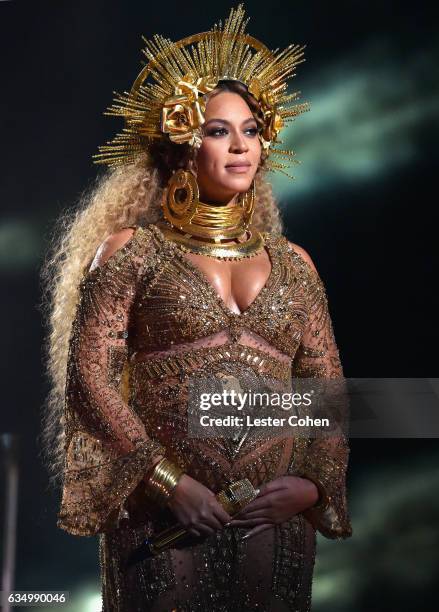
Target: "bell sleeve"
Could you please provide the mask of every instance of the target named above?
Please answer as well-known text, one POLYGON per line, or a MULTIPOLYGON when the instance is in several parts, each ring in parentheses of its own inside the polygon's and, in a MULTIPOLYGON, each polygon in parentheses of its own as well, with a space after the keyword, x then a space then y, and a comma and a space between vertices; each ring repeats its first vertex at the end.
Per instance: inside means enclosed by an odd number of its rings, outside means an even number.
POLYGON ((316 379, 316 388, 323 392, 326 416, 335 417, 335 432, 323 435, 317 433, 315 437, 305 439, 306 447, 298 468, 298 475, 314 482, 319 492, 319 498, 315 505, 302 513, 321 534, 330 539, 348 538, 353 534, 348 510, 346 491, 346 476, 349 453, 348 439, 345 432, 348 413, 348 406, 345 380, 333 329, 325 287, 319 275, 308 263, 295 253, 296 257, 301 259, 302 282, 306 296, 304 302, 307 306, 307 318, 300 344, 292 364, 292 378, 316 379))
POLYGON ((144 258, 144 245, 140 239, 141 227, 127 243, 103 264, 84 276, 80 285, 80 295, 70 337, 64 406, 65 444, 65 461, 63 475, 62 497, 57 525, 71 534, 86 536, 108 531, 116 527, 124 511, 124 502, 165 451, 163 446, 147 434, 143 423, 130 404, 126 369, 130 328, 130 317, 144 258))

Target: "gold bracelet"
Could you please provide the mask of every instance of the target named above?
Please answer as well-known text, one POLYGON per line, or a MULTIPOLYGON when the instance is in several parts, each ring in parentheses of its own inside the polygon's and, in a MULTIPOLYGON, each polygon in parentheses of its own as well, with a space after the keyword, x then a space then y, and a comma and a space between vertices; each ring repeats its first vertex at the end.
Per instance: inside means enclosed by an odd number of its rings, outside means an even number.
POLYGON ((181 468, 170 461, 166 458, 162 458, 156 465, 146 485, 148 494, 159 506, 163 507, 167 504, 172 492, 177 485, 179 480, 184 473, 184 472, 181 468))

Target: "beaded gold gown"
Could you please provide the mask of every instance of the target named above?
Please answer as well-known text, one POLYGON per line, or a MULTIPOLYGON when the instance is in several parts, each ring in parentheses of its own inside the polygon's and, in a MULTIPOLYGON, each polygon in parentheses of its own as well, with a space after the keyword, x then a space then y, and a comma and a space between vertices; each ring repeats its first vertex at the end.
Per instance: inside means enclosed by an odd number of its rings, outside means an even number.
POLYGON ((65 468, 58 527, 80 537, 98 534, 104 611, 133 612, 254 611, 310 611, 317 529, 328 538, 348 538, 352 532, 346 499, 345 480, 349 450, 346 437, 319 439, 280 437, 242 446, 232 461, 217 438, 188 438, 186 416, 189 377, 197 372, 246 371, 285 381, 292 377, 343 377, 322 279, 281 234, 263 233, 272 269, 265 286, 246 310, 238 314, 229 309, 204 274, 155 224, 136 226, 133 236, 101 266, 85 274, 80 285, 80 297, 70 339, 65 401, 65 468), (125 561, 144 539, 176 522, 169 509, 157 513, 147 499, 143 477, 161 454, 216 493, 231 481, 247 477, 255 487, 284 475, 312 474, 325 488, 331 502, 326 510, 310 509, 245 541, 239 539, 248 530, 241 527, 226 528, 126 568, 125 561))

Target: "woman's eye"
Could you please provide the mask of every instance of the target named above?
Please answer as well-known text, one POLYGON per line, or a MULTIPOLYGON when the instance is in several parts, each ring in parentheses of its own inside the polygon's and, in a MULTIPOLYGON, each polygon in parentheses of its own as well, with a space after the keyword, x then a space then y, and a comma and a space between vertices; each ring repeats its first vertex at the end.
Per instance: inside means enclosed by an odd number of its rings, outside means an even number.
POLYGON ((209 135, 215 135, 227 133, 227 130, 224 128, 218 128, 209 132, 209 135))
MULTIPOLYGON (((223 135, 228 133, 226 129, 224 128, 218 128, 211 130, 208 134, 208 135, 213 136, 219 135, 223 135)), ((258 132, 258 128, 254 127, 255 128, 249 128, 245 130, 246 133, 250 133, 252 135, 256 135, 258 132)))

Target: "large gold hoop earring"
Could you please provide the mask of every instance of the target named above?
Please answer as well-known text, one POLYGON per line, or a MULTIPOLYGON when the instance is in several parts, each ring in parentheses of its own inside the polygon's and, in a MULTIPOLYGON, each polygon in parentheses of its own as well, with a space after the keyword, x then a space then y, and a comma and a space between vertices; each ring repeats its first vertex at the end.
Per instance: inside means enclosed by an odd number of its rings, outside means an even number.
POLYGON ((162 200, 162 208, 166 219, 173 225, 183 229, 183 226, 190 224, 193 217, 196 212, 199 201, 199 190, 196 178, 191 172, 183 170, 178 170, 170 178, 162 200))

